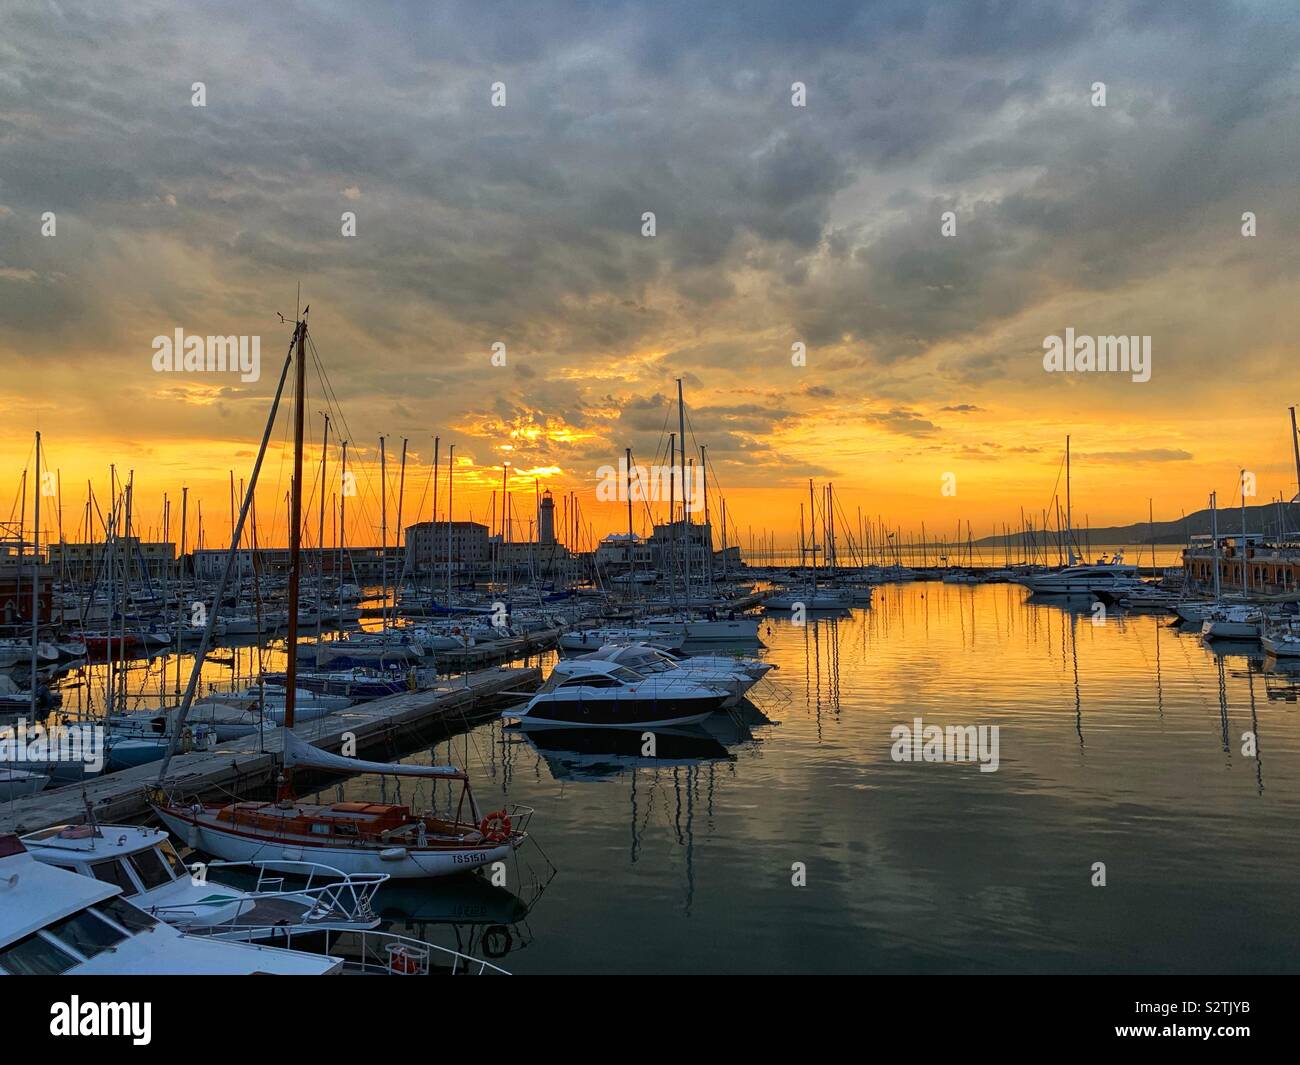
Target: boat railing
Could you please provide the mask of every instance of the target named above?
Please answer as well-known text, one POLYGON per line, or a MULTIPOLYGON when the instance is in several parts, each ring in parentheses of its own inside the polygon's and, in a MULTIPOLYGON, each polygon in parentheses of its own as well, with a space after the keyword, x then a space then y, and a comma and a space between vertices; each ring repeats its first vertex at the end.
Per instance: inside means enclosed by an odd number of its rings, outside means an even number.
MULTIPOLYGON (((384 873, 346 873, 336 868, 318 862, 274 861, 213 861, 203 866, 202 879, 215 872, 257 875, 247 900, 256 904, 281 899, 310 905, 303 918, 303 927, 308 930, 314 922, 331 921, 363 924, 378 921, 372 902, 378 890, 390 877, 384 873), (289 876, 301 880, 300 884, 288 884, 289 876)), ((192 915, 205 905, 215 910, 230 905, 230 897, 215 896, 210 900, 191 900, 171 906, 150 907, 150 912, 166 922, 170 916, 192 915)), ((226 934, 253 930, 265 926, 266 922, 253 916, 258 908, 254 906, 246 909, 243 905, 228 919, 215 923, 211 930, 226 934)))
MULTIPOLYGON (((423 940, 395 933, 372 930, 347 930, 325 929, 317 933, 324 938, 314 949, 321 953, 343 958, 345 972, 354 974, 411 976, 444 973, 448 975, 511 975, 508 971, 485 960, 423 940)), ((294 933, 290 932, 276 940, 278 946, 293 948, 294 933)))
POLYGON ((512 831, 516 833, 526 833, 535 813, 535 807, 518 804, 512 804, 506 807, 506 811, 511 823, 512 831))

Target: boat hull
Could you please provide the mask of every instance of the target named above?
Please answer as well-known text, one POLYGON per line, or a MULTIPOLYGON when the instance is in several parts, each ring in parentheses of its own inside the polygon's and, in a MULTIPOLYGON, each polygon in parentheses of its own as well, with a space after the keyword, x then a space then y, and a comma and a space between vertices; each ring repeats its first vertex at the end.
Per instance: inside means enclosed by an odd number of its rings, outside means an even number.
POLYGON ((700 723, 725 706, 730 694, 713 698, 607 699, 544 700, 535 702, 529 709, 502 715, 517 718, 523 726, 535 727, 649 729, 700 723))
POLYGON ((346 873, 380 873, 401 879, 426 879, 466 872, 508 858, 521 840, 517 839, 466 849, 445 849, 393 847, 386 848, 316 844, 295 840, 279 840, 217 828, 198 818, 181 813, 172 808, 154 806, 155 810, 171 832, 193 848, 232 861, 257 861, 276 871, 292 873, 305 861, 326 865, 346 873))

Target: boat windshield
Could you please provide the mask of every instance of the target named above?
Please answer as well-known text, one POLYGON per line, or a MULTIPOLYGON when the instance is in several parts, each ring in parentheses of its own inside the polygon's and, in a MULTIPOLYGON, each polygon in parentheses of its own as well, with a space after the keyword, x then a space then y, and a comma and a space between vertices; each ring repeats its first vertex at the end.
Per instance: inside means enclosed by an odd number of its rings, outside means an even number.
POLYGON ((174 879, 170 865, 152 848, 132 854, 128 859, 132 864, 145 888, 150 889, 169 883, 174 879))
POLYGON ((119 887, 124 895, 133 895, 137 893, 137 889, 121 861, 115 858, 109 860, 96 863, 91 866, 91 871, 97 880, 119 887))
POLYGON ((0 970, 11 975, 60 975, 77 964, 77 958, 36 932, 0 949, 0 970))
POLYGON ((127 938, 126 934, 92 911, 87 909, 75 913, 49 926, 46 931, 61 942, 86 958, 91 958, 127 938))

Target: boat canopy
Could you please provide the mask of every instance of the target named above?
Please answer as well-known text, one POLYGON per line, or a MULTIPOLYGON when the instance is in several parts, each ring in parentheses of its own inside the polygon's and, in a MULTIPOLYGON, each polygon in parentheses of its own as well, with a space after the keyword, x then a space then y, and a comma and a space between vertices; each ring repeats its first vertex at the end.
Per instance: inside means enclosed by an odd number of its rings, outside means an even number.
POLYGON ((284 761, 286 766, 302 766, 348 773, 370 773, 399 776, 430 777, 465 780, 467 776, 463 771, 453 766, 393 763, 368 761, 328 752, 309 743, 291 731, 285 731, 284 761))

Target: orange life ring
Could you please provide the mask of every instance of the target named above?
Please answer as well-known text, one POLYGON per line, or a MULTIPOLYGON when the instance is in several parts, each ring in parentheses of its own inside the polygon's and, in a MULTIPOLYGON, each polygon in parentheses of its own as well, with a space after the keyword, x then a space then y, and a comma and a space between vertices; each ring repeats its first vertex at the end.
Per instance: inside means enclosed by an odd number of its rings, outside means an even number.
POLYGON ((480 832, 488 842, 504 842, 510 838, 512 830, 512 823, 508 814, 504 809, 487 814, 483 819, 479 827, 480 832))

